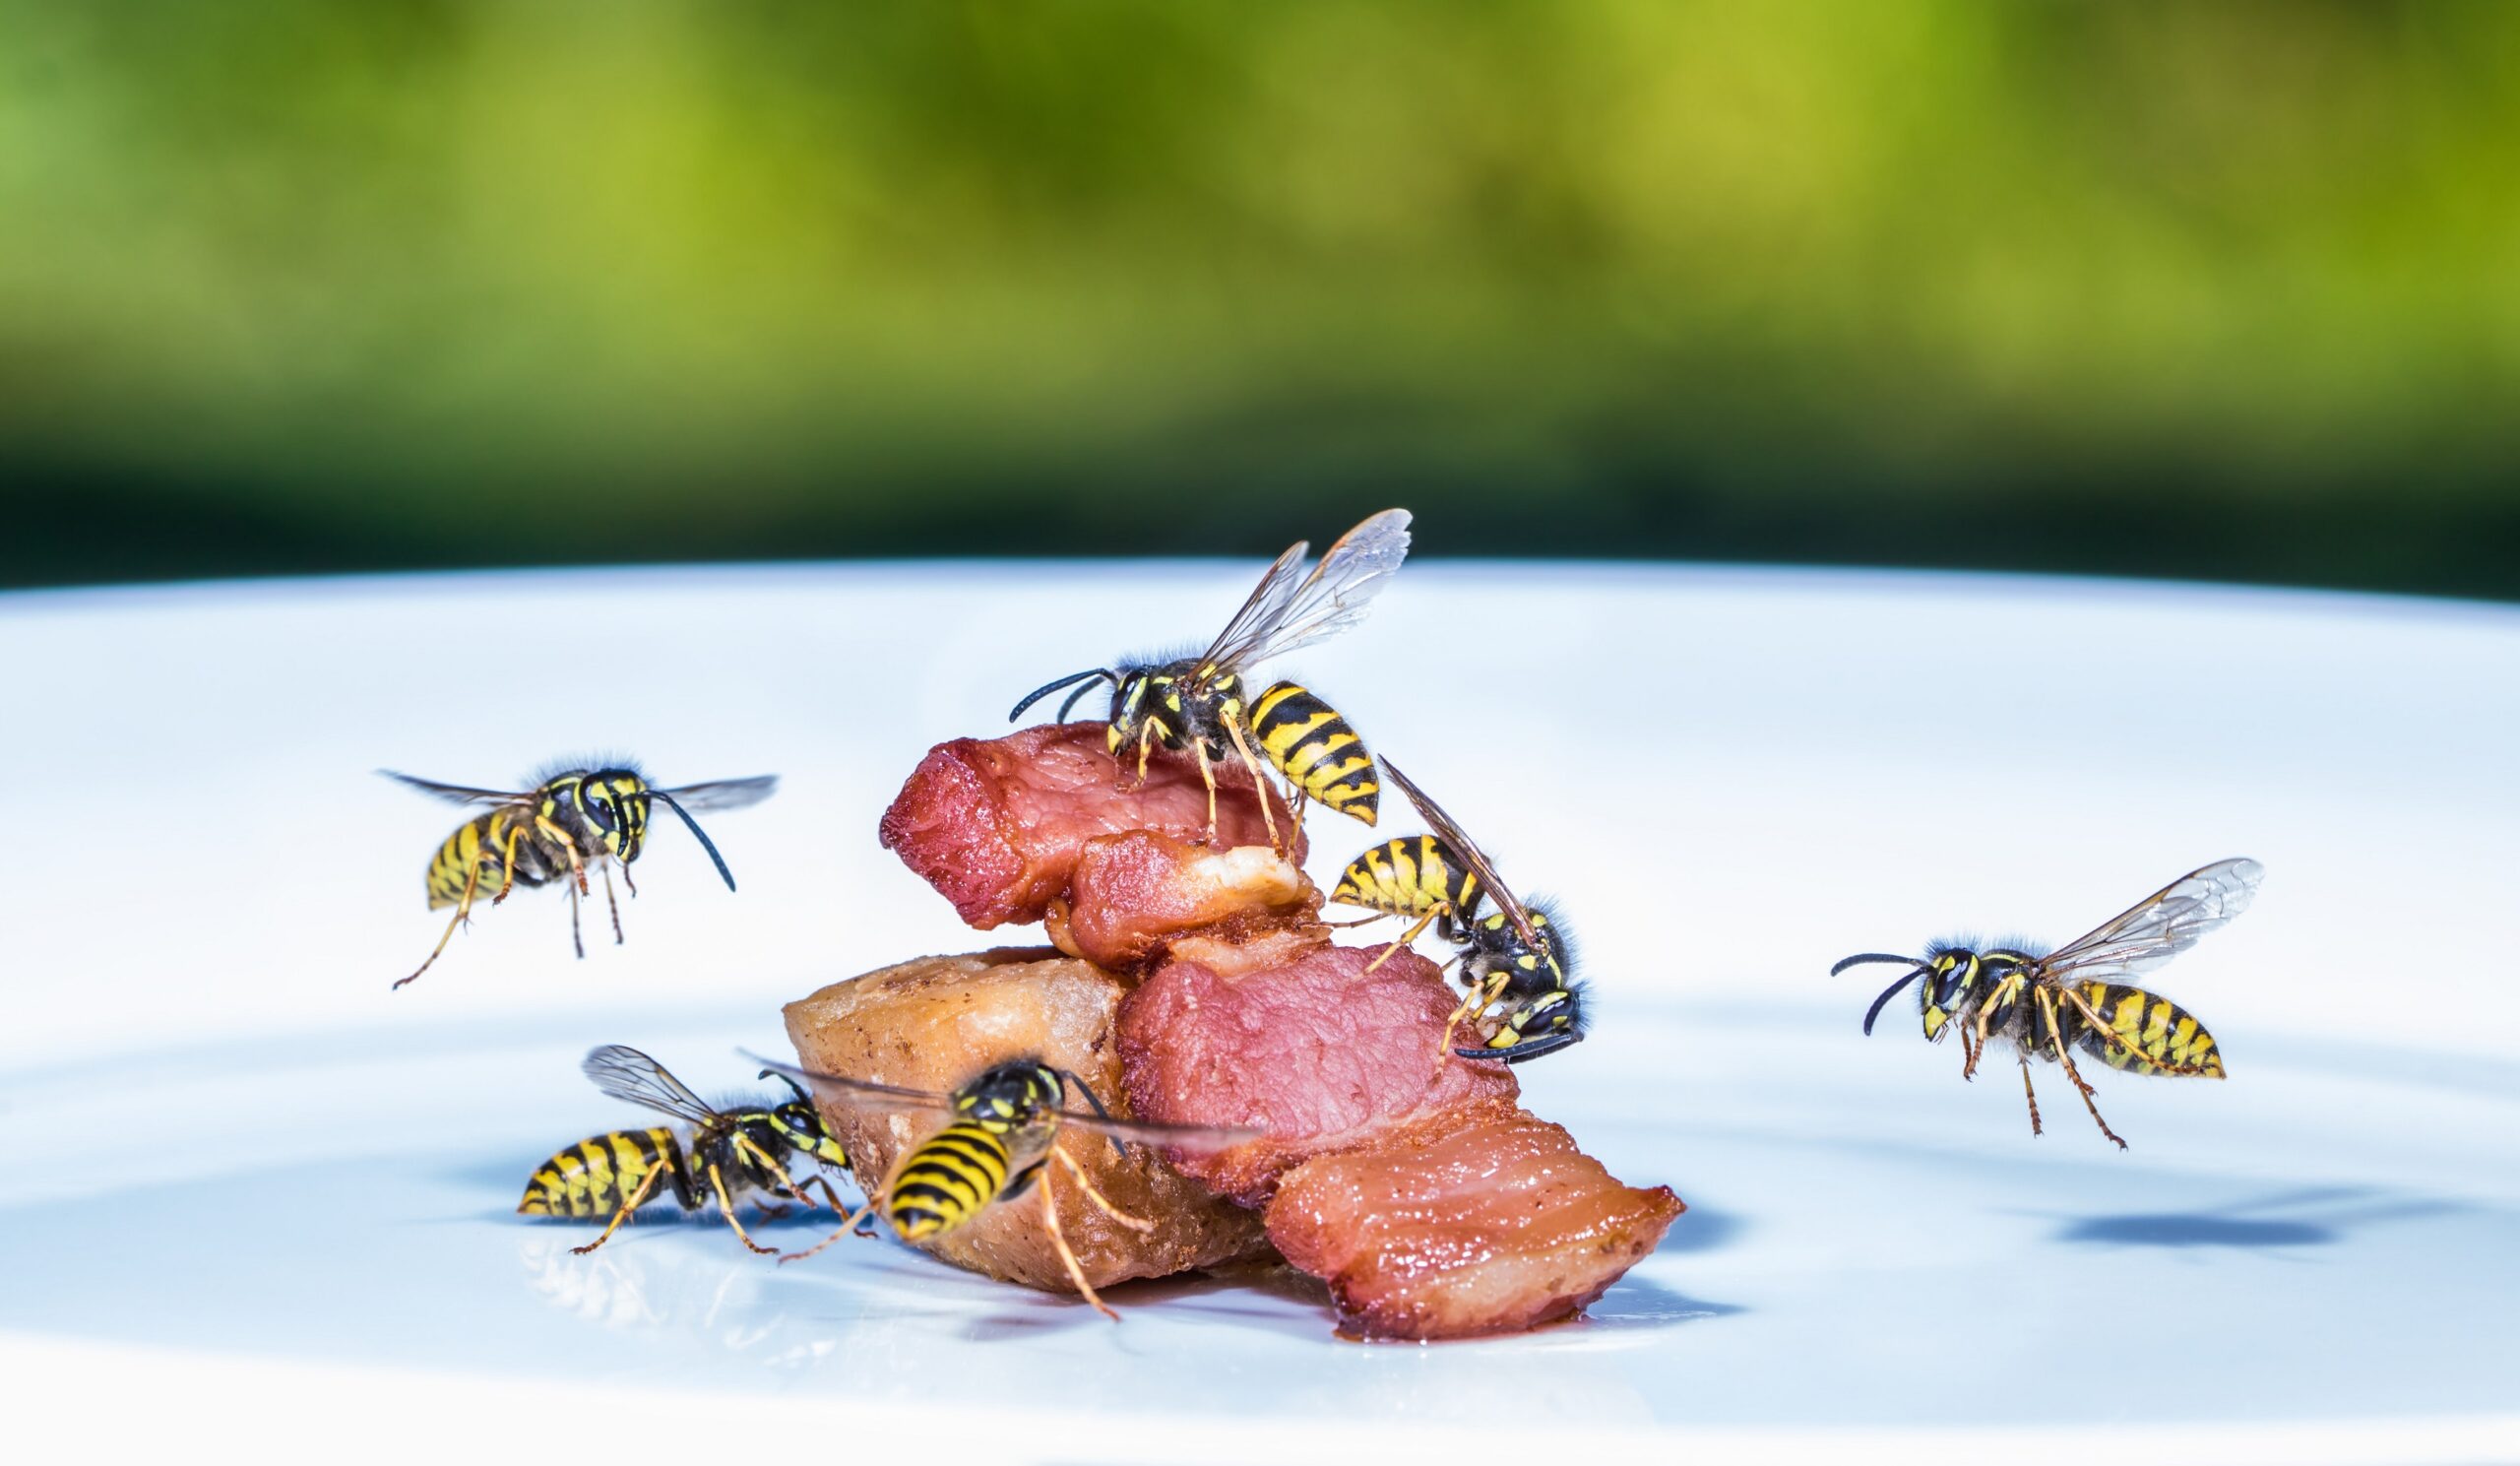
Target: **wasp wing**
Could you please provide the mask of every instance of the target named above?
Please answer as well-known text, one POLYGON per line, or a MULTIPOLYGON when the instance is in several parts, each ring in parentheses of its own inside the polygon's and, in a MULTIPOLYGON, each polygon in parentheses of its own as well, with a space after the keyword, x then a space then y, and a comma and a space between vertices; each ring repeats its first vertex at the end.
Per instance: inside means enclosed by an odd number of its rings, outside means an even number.
POLYGON ((723 811, 750 806, 768 797, 777 788, 780 776, 768 775, 733 780, 712 781, 665 789, 661 791, 691 812, 723 811))
MULTIPOLYGON (((748 1059, 760 1062, 766 1069, 792 1077, 834 1103, 857 1108, 887 1111, 920 1111, 947 1115, 958 1114, 953 1095, 890 1085, 813 1070, 739 1051, 748 1059)), ((1052 1112, 1063 1126, 1070 1124, 1126 1139, 1183 1149, 1204 1143, 1217 1149, 1260 1137, 1266 1132, 1250 1128, 1176 1124, 1117 1119, 1094 1114, 1061 1109, 1052 1112)))
POLYGON ((1300 542, 1282 555, 1238 613, 1207 651, 1203 660, 1213 666, 1242 669, 1332 636, 1361 620, 1368 606, 1405 559, 1410 543, 1410 511, 1392 508, 1367 518, 1337 541, 1308 575, 1297 577, 1308 544, 1300 542))
POLYGON ((1534 951, 1543 950, 1543 944, 1525 907, 1496 874, 1491 861, 1451 817, 1386 757, 1382 761, 1383 772, 1399 787, 1440 840, 1469 868, 1534 951))
POLYGON ((643 1052, 623 1045, 606 1045, 591 1051, 581 1066, 589 1079, 607 1096, 695 1122, 708 1123, 718 1118, 719 1112, 643 1052))
POLYGON ((377 773, 443 799, 461 804, 479 803, 515 803, 531 801, 536 796, 535 791, 498 791, 454 785, 418 778, 391 770, 379 769, 377 773))
POLYGON ((1263 1137, 1267 1131, 1255 1127, 1204 1125, 1119 1119, 1064 1109, 1057 1112, 1061 1124, 1104 1133, 1116 1138, 1179 1150, 1220 1150, 1263 1137))
POLYGON ((2100 927, 2049 954, 2038 964, 2046 976, 2083 981, 2110 976, 2136 976, 2158 968, 2244 911, 2252 899, 2265 868, 2252 859, 2236 858, 2212 863, 2182 876, 2100 927))

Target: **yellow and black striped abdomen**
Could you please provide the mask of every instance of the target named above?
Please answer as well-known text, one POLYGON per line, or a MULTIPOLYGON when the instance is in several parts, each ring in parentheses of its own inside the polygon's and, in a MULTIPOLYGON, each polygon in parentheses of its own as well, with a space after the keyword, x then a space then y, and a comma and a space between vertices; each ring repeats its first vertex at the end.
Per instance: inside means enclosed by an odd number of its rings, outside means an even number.
POLYGON ((480 870, 474 893, 495 892, 500 882, 502 868, 498 846, 504 835, 503 822, 506 811, 493 811, 471 820, 447 837, 432 857, 426 878, 429 906, 433 910, 460 904, 476 867, 480 870))
POLYGON ((902 1239, 914 1243, 957 1228, 990 1203, 1005 1187, 1013 1163, 1004 1137, 979 1124, 966 1121, 949 1125, 904 1157, 887 1185, 885 1205, 888 1219, 902 1239))
POLYGON ((1395 915, 1415 917, 1445 909, 1466 917, 1476 900, 1478 877, 1458 862, 1435 836, 1399 837, 1370 849, 1349 863, 1329 900, 1395 915))
POLYGON ((672 1198, 690 1207, 693 1193, 684 1171, 682 1153, 671 1128, 660 1126, 639 1130, 622 1130, 595 1136, 554 1154, 535 1171, 517 1210, 524 1214, 587 1218, 606 1216, 639 1188, 651 1172, 664 1172, 648 1190, 645 1201, 672 1198))
POLYGON ((2115 1035, 2115 1040, 2094 1031, 2080 1035, 2080 1045, 2112 1067, 2136 1073, 2224 1078, 2225 1072, 2215 1040, 2197 1019, 2170 1000, 2133 986, 2089 982, 2079 985, 2081 996, 2115 1035))
POLYGON ((1376 822, 1380 788, 1373 758, 1344 717, 1298 684, 1281 681, 1267 688, 1251 706, 1250 725, 1264 756, 1314 800, 1370 826, 1376 822))

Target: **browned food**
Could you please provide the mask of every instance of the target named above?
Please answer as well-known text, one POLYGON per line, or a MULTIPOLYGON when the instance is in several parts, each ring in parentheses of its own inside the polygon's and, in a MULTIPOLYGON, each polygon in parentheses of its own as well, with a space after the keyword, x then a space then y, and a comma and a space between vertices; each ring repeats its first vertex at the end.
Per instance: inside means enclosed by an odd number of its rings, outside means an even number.
POLYGON ((1683 1205, 1669 1187, 1629 1188, 1581 1152, 1564 1129, 1502 1103, 1384 1131, 1363 1147, 1312 1159, 1287 1173, 1266 1212, 1268 1235, 1291 1263, 1327 1281, 1346 1329, 1369 1338, 1437 1339, 1513 1332, 1574 1315, 1657 1245, 1683 1205))
MULTIPOLYGON (((786 1007, 787 1025, 802 1063, 810 1068, 878 1083, 949 1093, 994 1063, 1033 1056, 1084 1078, 1116 1116, 1130 1115, 1114 1039, 1115 1013, 1123 990, 1118 981, 1087 964, 1039 948, 918 959, 828 987, 786 1007)), ((1120 1226, 1082 1198, 1064 1174, 1057 1179, 1062 1231, 1093 1287, 1172 1274, 1267 1253, 1259 1217, 1221 1199, 1174 1171, 1145 1145, 1130 1145, 1124 1158, 1101 1135, 1070 1128, 1059 1142, 1115 1207, 1156 1225, 1148 1236, 1120 1226)), ((943 1260, 999 1278, 1057 1293, 1075 1291, 1041 1225, 1038 1194, 1000 1203, 924 1245, 943 1260)), ((941 1115, 865 1109, 824 1102, 823 1111, 864 1179, 876 1184, 901 1153, 946 1122, 941 1115)))
POLYGON ((1161 962, 1175 940, 1195 934, 1210 940, 1244 944, 1272 931, 1292 930, 1325 941, 1328 932, 1317 924, 1322 896, 1297 865, 1265 845, 1218 849, 1153 831, 1140 830, 1087 841, 1076 862, 1067 897, 1054 904, 1049 928, 1061 948, 1109 970, 1138 971, 1161 962))
POLYGON ((1404 949, 1367 974, 1382 948, 1338 947, 1280 938, 1256 944, 1176 945, 1173 958, 1130 994, 1119 1010, 1118 1046, 1133 1113, 1168 1122, 1261 1127, 1265 1137, 1216 1152, 1175 1158, 1183 1170, 1250 1206, 1266 1203, 1283 1173, 1316 1155, 1358 1146, 1394 1128, 1481 1106, 1510 1106, 1520 1091, 1510 1069, 1498 1062, 1461 1059, 1441 1051, 1439 1038, 1459 998, 1426 960, 1404 949))

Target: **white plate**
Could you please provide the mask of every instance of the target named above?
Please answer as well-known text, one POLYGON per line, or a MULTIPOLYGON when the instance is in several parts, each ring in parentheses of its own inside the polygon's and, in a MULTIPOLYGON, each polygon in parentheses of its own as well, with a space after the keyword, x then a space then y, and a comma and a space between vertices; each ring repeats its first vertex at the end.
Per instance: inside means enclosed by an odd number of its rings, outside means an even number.
MULTIPOLYGON (((586 1450, 598 1434, 679 1454, 928 1434, 989 1459, 1245 1459, 1579 1446, 1649 1434, 1709 1449, 1823 1445, 1882 1458, 2202 1452, 2230 1459, 2490 1459, 2519 1455, 2519 1009, 2505 957, 2513 893, 2520 618, 2507 610, 2345 598, 1967 578, 1414 565, 1362 629, 1292 665, 1447 801, 1519 879, 1567 899, 1600 995, 1595 1041, 1525 1070, 1528 1100, 1633 1182, 1670 1181, 1692 1210, 1585 1322, 1515 1340, 1422 1348, 1341 1344, 1312 1297, 1197 1282, 1115 1289, 1126 1322, 951 1271, 893 1244, 850 1244, 788 1269, 745 1255, 717 1224, 643 1224, 582 1260, 584 1229, 512 1216, 527 1171, 557 1144, 637 1119, 584 1086, 574 1062, 595 1042, 648 1047, 707 1091, 746 1081, 734 1045, 777 1046, 779 1001, 917 951, 986 946, 872 842, 873 818, 926 743, 993 728, 1014 695, 1068 668, 1222 620, 1255 567, 957 567, 471 577, 27 596, 0 603, 9 813, 0 1041, 0 1375, 60 1408, 64 1441, 158 1450, 216 1429, 386 1454, 494 1445, 586 1450), (2121 1156, 2047 1074, 2048 1136, 2030 1137, 2012 1071, 1966 1085, 1902 1005, 1869 1042, 1856 1030, 1877 971, 1829 980, 1830 960, 1968 926, 2066 938, 2184 869, 2235 853, 2270 866, 2257 907, 2158 978, 2223 1039, 2227 1084, 2098 1076, 2121 1156), (776 800, 709 821, 743 888, 729 897, 677 828, 657 836, 620 945, 570 962, 557 893, 530 893, 482 918, 414 988, 387 991, 436 937, 416 878, 450 812, 365 774, 375 764, 484 784, 592 739, 636 748, 669 781, 783 772, 776 800)), ((1367 837, 1324 817, 1313 867, 1325 875, 1367 837)))

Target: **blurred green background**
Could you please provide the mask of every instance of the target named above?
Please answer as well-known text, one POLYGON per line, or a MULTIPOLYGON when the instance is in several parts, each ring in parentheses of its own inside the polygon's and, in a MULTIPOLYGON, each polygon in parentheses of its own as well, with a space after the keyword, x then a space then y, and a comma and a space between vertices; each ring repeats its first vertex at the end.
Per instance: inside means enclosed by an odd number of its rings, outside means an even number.
POLYGON ((2520 596, 2520 5, 2479 4, 1397 3, 571 3, 567 0, 0 0, 0 582, 16 584, 382 567, 918 553, 1267 552, 1394 501, 1416 507, 1427 550, 2048 568, 2520 596))

